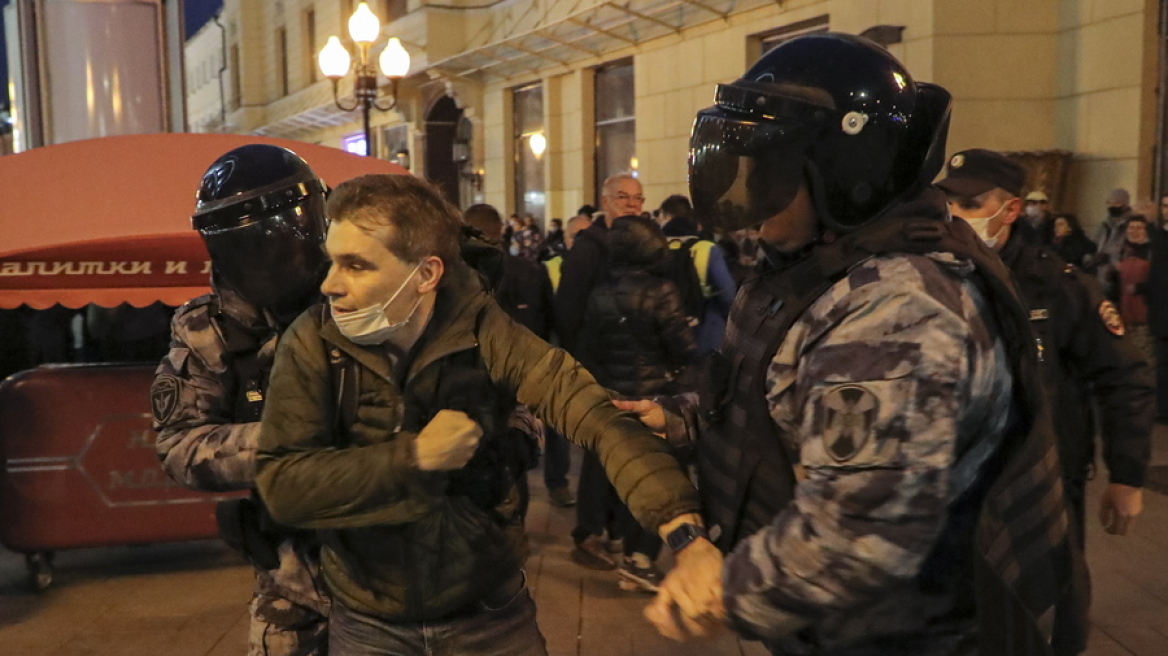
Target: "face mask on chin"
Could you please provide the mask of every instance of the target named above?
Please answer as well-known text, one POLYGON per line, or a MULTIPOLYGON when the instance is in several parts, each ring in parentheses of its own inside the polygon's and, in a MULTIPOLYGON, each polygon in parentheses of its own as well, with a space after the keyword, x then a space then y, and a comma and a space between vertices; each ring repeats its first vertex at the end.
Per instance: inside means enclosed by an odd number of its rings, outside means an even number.
POLYGON ((406 317, 399 322, 391 323, 385 313, 388 308, 399 295, 420 268, 422 262, 419 262, 399 287, 385 303, 372 305, 351 312, 337 313, 330 300, 330 313, 340 332, 347 338, 357 344, 367 346, 385 343, 395 333, 399 331, 409 323, 421 302, 421 295, 417 300, 406 317))
POLYGON ((980 218, 974 218, 956 217, 966 221, 978 236, 988 247, 993 248, 996 246, 1001 235, 1005 230, 1007 226, 1003 223, 995 235, 988 235, 988 226, 991 221, 999 216, 1005 209, 1008 203, 1003 203, 995 214, 988 217, 980 218))

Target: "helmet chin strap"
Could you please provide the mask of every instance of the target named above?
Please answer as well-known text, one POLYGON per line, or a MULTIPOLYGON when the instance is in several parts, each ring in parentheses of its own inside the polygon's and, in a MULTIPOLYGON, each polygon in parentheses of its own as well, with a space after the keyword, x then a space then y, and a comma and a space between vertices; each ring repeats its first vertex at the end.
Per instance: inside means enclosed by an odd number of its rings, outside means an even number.
POLYGON ((762 273, 782 270, 795 264, 807 257, 814 249, 822 245, 833 243, 837 237, 836 233, 825 227, 821 222, 817 222, 817 233, 813 239, 795 251, 787 252, 780 250, 773 245, 760 238, 757 241, 765 257, 765 261, 761 263, 762 273))
POLYGON ((812 204, 816 214, 817 224, 821 229, 821 233, 825 231, 839 231, 839 226, 832 216, 826 204, 825 195, 822 190, 826 187, 822 177, 814 163, 809 160, 805 162, 804 174, 812 204))

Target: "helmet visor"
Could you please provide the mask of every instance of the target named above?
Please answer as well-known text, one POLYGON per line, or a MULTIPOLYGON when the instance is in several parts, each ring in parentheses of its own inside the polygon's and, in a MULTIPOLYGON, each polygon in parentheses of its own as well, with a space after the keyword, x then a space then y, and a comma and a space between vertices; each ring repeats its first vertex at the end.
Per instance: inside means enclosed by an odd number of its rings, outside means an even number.
POLYGON ((720 231, 732 231, 758 225, 785 209, 794 198, 802 183, 804 153, 812 133, 802 121, 758 121, 735 118, 716 108, 699 111, 691 136, 689 182, 696 217, 708 228, 720 231))
POLYGON ((324 226, 324 201, 322 197, 313 197, 256 221, 231 229, 201 231, 216 272, 225 282, 251 302, 278 312, 297 311, 305 308, 293 307, 312 297, 322 281, 327 268, 323 248, 324 226))

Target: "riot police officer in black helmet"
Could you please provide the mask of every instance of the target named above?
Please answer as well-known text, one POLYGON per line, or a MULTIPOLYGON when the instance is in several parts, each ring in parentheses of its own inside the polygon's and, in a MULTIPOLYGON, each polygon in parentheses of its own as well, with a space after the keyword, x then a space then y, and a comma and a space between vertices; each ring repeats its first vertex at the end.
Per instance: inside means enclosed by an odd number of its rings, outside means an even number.
POLYGON ((287 149, 262 144, 240 147, 219 158, 204 175, 197 196, 197 206, 191 222, 204 240, 220 283, 229 286, 255 305, 272 311, 287 324, 317 296, 326 264, 321 245, 326 228, 324 218, 325 186, 303 159, 287 149))
POLYGON ((943 193, 929 186, 943 162, 951 96, 942 88, 916 81, 890 53, 859 36, 824 34, 794 38, 766 54, 739 81, 717 87, 715 106, 699 113, 692 132, 690 182, 697 218, 721 231, 757 226, 767 258, 741 289, 731 312, 724 344, 710 363, 701 396, 618 403, 679 445, 696 447, 707 533, 726 556, 680 532, 667 540, 674 549, 708 549, 709 595, 694 597, 667 579, 646 614, 665 635, 678 639, 712 632, 723 621, 778 654, 859 655, 1049 653, 1050 619, 1055 616, 1074 559, 1063 504, 1038 505, 1033 500, 1061 498, 1048 416, 1041 404, 1026 314, 1013 294, 1007 271, 963 223, 950 220, 943 193))
MULTIPOLYGON (((212 492, 254 489, 255 457, 265 393, 279 335, 295 317, 317 300, 327 264, 323 253, 326 187, 303 159, 287 149, 258 143, 234 149, 213 162, 200 183, 192 223, 205 242, 212 263, 211 293, 192 300, 177 311, 173 320, 171 350, 158 367, 151 393, 157 452, 169 476, 186 487, 212 492)), ((256 568, 256 586, 250 607, 249 656, 321 655, 326 652, 328 603, 319 575, 317 543, 311 535, 274 525, 255 499, 222 502, 217 511, 222 537, 251 561, 256 568)))

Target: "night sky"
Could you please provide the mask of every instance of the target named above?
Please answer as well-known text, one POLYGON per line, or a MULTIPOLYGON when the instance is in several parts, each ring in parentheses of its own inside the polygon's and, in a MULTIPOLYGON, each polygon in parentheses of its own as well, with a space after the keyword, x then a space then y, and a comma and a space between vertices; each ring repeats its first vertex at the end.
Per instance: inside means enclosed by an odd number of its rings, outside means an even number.
MULTIPOLYGON (((200 29, 222 6, 222 0, 184 0, 184 6, 186 34, 188 38, 200 29)), ((7 51, 5 41, 5 30, 3 24, 3 11, 0 9, 0 108, 7 108, 8 103, 7 86, 8 79, 7 58, 7 51)), ((0 0, 0 8, 8 4, 8 0, 0 0)))
POLYGON ((188 39, 203 26, 222 6, 222 0, 184 0, 185 20, 186 35, 188 39))

